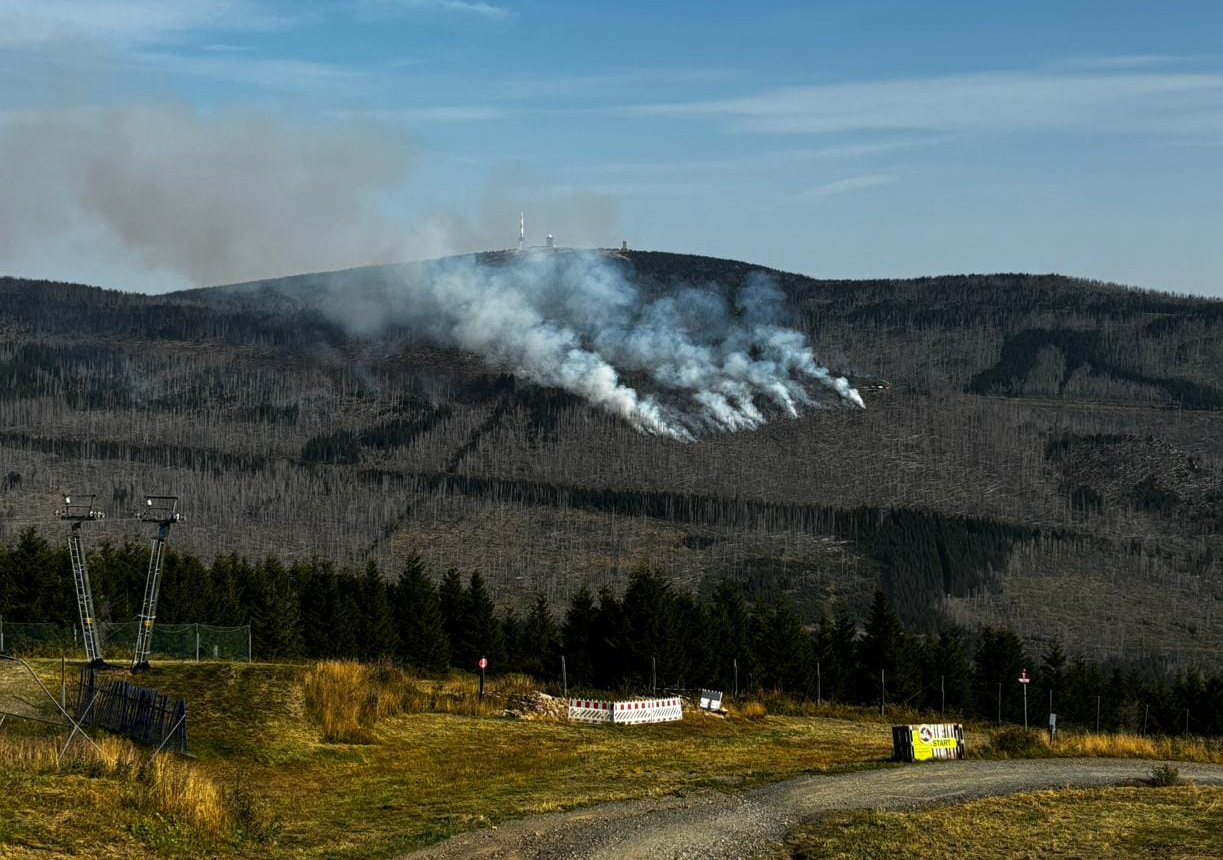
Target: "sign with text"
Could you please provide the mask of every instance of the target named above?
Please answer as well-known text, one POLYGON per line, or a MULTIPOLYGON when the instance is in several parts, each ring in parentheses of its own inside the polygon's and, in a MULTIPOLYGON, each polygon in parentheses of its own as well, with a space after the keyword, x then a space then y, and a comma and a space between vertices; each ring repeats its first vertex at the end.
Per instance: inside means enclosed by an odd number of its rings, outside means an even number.
POLYGON ((911 762, 938 759, 964 759, 964 732, 961 724, 922 724, 893 726, 894 760, 911 762))

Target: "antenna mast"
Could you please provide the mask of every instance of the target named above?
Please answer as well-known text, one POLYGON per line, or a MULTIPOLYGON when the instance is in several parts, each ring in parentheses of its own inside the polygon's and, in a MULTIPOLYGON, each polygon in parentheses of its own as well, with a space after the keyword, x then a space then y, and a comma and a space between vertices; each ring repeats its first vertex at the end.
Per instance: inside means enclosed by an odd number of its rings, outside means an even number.
POLYGON ((521 251, 524 249, 525 241, 525 213, 520 211, 520 229, 518 241, 518 250, 521 251))
POLYGON ((151 651, 151 641, 164 559, 164 551, 171 525, 182 522, 182 515, 178 511, 178 496, 146 496, 146 508, 136 516, 142 521, 158 523, 158 535, 152 540, 150 560, 141 612, 138 618, 137 640, 131 670, 136 671, 149 668, 148 658, 151 651))
POLYGON ((57 512, 60 519, 71 523, 68 545, 84 644, 88 662, 91 667, 101 667, 105 665, 102 655, 101 645, 97 630, 93 600, 80 528, 82 523, 103 519, 105 514, 94 507, 95 495, 78 496, 78 501, 74 503, 70 495, 64 495, 64 509, 57 512))

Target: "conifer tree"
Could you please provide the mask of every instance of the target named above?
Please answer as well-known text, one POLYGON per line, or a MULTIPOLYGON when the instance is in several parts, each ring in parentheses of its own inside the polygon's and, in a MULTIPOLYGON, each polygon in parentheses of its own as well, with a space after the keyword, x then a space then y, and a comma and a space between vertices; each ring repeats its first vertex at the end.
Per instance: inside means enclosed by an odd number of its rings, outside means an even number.
POLYGON ((452 567, 447 570, 439 586, 439 604, 451 653, 450 657, 452 666, 464 666, 460 661, 467 659, 464 628, 465 624, 465 591, 460 573, 457 569, 452 567))
POLYGON ((360 655, 363 660, 370 661, 394 657, 399 651, 398 630, 391 609, 386 583, 375 561, 371 559, 367 563, 360 581, 361 607, 363 622, 360 632, 360 655))
POLYGON ((741 671, 745 671, 750 649, 748 637, 748 627, 749 611, 741 590, 737 584, 728 579, 722 579, 714 589, 708 610, 709 673, 712 682, 717 683, 723 690, 731 691, 734 680, 734 667, 736 663, 742 664, 741 671))
POLYGON ((261 659, 280 659, 302 656, 305 647, 301 629, 301 601, 293 578, 276 557, 269 557, 253 569, 249 589, 251 631, 254 649, 261 659))
POLYGON ((560 648, 558 627, 546 600, 542 595, 538 595, 521 625, 521 629, 517 644, 519 655, 517 669, 540 679, 555 677, 559 672, 559 656, 560 648))
POLYGON ((478 660, 482 657, 489 659, 491 671, 499 671, 504 658, 504 641, 493 603, 480 573, 476 571, 471 574, 468 587, 464 593, 463 610, 463 623, 459 647, 457 653, 459 668, 474 672, 478 660))
POLYGON ((561 630, 561 647, 566 659, 567 670, 570 680, 576 684, 593 684, 596 674, 597 651, 596 642, 596 625, 598 613, 593 596, 587 584, 583 583, 571 598, 561 630))
POLYGON ((406 562, 391 593, 393 615, 398 628, 400 657, 406 664, 422 670, 437 672, 445 670, 450 662, 450 646, 441 609, 437 589, 427 575, 424 563, 419 555, 413 554, 406 562))

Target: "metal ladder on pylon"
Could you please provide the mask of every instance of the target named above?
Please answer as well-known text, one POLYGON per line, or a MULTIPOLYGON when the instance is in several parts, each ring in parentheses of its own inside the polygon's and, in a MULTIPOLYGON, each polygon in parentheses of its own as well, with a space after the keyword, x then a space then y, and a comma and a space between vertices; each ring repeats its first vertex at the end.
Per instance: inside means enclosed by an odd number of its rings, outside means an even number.
POLYGON ((75 504, 70 496, 64 495, 64 510, 59 512, 60 518, 71 522, 71 529, 68 539, 69 557, 72 570, 86 656, 90 665, 96 667, 104 665, 85 554, 80 528, 83 522, 103 519, 105 514, 93 508, 94 495, 79 497, 75 504))
POLYGON ((146 508, 137 517, 142 520, 156 522, 158 526, 158 535, 153 539, 142 606, 138 621, 137 636, 132 665, 133 672, 148 668, 163 565, 165 548, 171 525, 182 521, 182 515, 177 511, 178 496, 146 496, 146 508))

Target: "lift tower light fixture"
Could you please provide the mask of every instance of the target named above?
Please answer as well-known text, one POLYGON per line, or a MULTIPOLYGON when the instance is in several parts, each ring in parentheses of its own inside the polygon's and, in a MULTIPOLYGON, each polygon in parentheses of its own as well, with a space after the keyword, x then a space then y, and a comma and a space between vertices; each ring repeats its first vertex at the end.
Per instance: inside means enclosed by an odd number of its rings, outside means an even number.
POLYGON ((172 525, 183 522, 183 518, 178 509, 179 497, 167 495, 146 495, 146 508, 137 514, 137 519, 158 524, 158 534, 152 541, 150 559, 141 611, 138 621, 136 646, 133 657, 132 671, 147 669, 160 586, 166 542, 172 525))
POLYGON ((80 529, 83 522, 102 520, 106 514, 95 508, 95 495, 78 496, 78 502, 73 502, 72 497, 64 494, 64 508, 57 512, 59 518, 72 524, 68 539, 69 554, 81 624, 82 636, 89 665, 95 667, 104 666, 100 638, 98 633, 85 552, 80 529))

